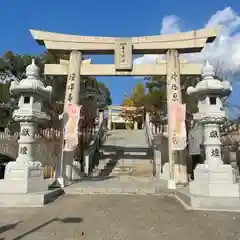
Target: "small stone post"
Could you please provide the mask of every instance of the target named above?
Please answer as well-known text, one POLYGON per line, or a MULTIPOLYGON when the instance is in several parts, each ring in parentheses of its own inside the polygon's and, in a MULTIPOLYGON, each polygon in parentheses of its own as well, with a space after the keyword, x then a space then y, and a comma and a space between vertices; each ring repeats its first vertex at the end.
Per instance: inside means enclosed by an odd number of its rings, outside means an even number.
POLYGON ((108 111, 108 130, 111 130, 112 126, 112 110, 109 106, 108 111))
POLYGON ((148 112, 146 112, 145 121, 149 123, 150 121, 150 113, 148 112))
POLYGON ((99 128, 104 120, 104 110, 100 110, 102 111, 99 111, 99 128))
POLYGON ((137 120, 134 120, 134 130, 138 130, 138 124, 137 120))

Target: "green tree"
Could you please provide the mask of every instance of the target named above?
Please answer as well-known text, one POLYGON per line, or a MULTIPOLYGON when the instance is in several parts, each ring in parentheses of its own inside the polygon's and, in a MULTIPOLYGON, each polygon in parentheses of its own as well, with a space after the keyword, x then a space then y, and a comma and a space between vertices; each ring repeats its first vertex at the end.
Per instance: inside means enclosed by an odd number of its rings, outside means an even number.
MULTIPOLYGON (((41 77, 44 78, 45 85, 49 85, 53 87, 53 100, 60 101, 64 100, 65 93, 65 89, 67 77, 59 76, 49 76, 44 75, 44 64, 51 64, 58 63, 58 58, 46 51, 41 55, 37 56, 23 55, 15 54, 11 51, 7 51, 0 59, 0 78, 2 81, 9 82, 15 79, 20 80, 25 77, 26 68, 31 62, 33 57, 36 61, 37 66, 38 65, 40 69, 41 77)), ((107 97, 108 103, 111 103, 111 98, 109 89, 105 85, 104 83, 98 83, 95 77, 88 77, 82 76, 81 81, 85 82, 93 88, 98 89, 100 88, 103 89, 107 97)), ((2 99, 3 93, 0 97, 0 101, 2 99)), ((10 95, 7 93, 8 97, 10 95)), ((6 91, 4 88, 4 92, 6 91)))
MULTIPOLYGON (((11 51, 7 51, 0 59, 0 103, 8 103, 10 98, 9 91, 10 81, 15 80, 19 81, 24 78, 25 78, 26 68, 31 62, 33 57, 40 69, 41 78, 44 80, 45 85, 49 85, 53 87, 52 104, 48 106, 51 110, 51 113, 56 115, 57 112, 61 112, 61 110, 54 102, 63 102, 64 100, 67 77, 59 76, 48 76, 44 75, 44 64, 58 63, 58 58, 46 51, 42 54, 38 56, 23 55, 15 54, 11 51)), ((82 76, 80 80, 98 91, 101 88, 104 92, 106 96, 106 104, 111 104, 111 98, 109 89, 106 87, 104 83, 98 83, 95 77, 86 77, 82 76)))
MULTIPOLYGON (((133 90, 132 95, 126 95, 123 101, 122 106, 129 107, 136 107, 136 109, 135 110, 129 109, 122 109, 121 114, 122 116, 131 121, 138 118, 139 114, 143 112, 142 111, 141 107, 144 107, 145 105, 145 96, 146 98, 145 91, 145 85, 144 87, 143 83, 139 82, 133 90)), ((131 127, 133 127, 132 124, 134 123, 131 123, 131 127)), ((128 129, 129 127, 128 125, 128 127, 126 126, 128 129)))
POLYGON ((139 82, 133 90, 133 93, 131 97, 132 100, 134 105, 138 107, 142 106, 144 105, 145 95, 145 85, 144 87, 143 83, 139 82))
POLYGON ((103 82, 99 82, 97 83, 98 87, 103 94, 105 95, 106 101, 106 105, 112 105, 112 100, 111 95, 109 90, 103 82))
POLYGON ((122 105, 125 106, 131 106, 140 107, 145 105, 145 98, 146 96, 145 91, 145 87, 143 83, 139 82, 133 90, 132 94, 130 95, 125 95, 122 105))
MULTIPOLYGON (((148 90, 148 93, 146 97, 146 102, 150 110, 167 112, 167 105, 166 80, 166 76, 153 76, 155 77, 150 77, 146 78, 146 86, 148 90)), ((187 112, 190 114, 195 112, 197 111, 196 104, 196 100, 192 97, 188 95, 186 91, 189 86, 195 86, 198 81, 200 78, 200 76, 181 76, 181 84, 182 102, 186 104, 187 108, 187 112)))
POLYGON ((150 112, 153 112, 166 111, 166 104, 167 100, 166 89, 166 76, 152 76, 154 77, 149 77, 145 78, 146 82, 147 93, 145 99, 145 109, 150 112))

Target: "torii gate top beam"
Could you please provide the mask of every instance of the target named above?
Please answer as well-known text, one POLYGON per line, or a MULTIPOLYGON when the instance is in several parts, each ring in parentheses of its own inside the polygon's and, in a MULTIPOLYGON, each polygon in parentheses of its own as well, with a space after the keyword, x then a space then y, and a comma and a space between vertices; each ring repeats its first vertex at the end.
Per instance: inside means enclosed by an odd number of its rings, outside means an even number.
POLYGON ((179 51, 179 53, 189 53, 200 52, 204 46, 206 42, 213 42, 217 35, 218 31, 218 27, 211 29, 203 29, 194 31, 178 33, 167 35, 148 36, 127 38, 107 37, 80 36, 76 35, 64 34, 35 30, 30 29, 30 31, 34 38, 40 45, 44 45, 49 50, 54 53, 60 53, 64 54, 70 51, 75 50, 79 50, 85 54, 112 54, 114 53, 116 41, 120 40, 124 41, 126 39, 132 43, 132 54, 165 54, 168 49, 175 49, 179 51))
POLYGON ((112 110, 119 111, 124 110, 128 110, 132 111, 130 110, 134 111, 139 110, 144 110, 144 107, 143 106, 139 107, 133 106, 118 106, 110 105, 112 106, 107 106, 106 109, 109 110, 109 109, 112 110))

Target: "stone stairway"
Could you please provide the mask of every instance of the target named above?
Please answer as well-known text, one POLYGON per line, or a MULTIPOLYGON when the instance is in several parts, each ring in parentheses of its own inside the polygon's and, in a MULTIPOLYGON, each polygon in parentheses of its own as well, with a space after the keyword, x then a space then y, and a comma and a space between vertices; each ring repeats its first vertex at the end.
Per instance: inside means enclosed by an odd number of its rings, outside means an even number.
POLYGON ((166 191, 166 181, 157 179, 153 176, 153 168, 152 157, 149 153, 149 148, 146 136, 145 135, 144 130, 133 131, 116 130, 108 132, 106 140, 100 150, 100 157, 98 165, 94 170, 91 176, 86 177, 80 181, 64 188, 65 193, 74 195, 83 194, 128 194, 139 195, 164 194, 166 191))
POLYGON ((106 176, 115 177, 127 176, 142 177, 151 177, 153 174, 153 164, 148 145, 144 130, 131 131, 119 130, 116 130, 108 132, 108 136, 104 144, 101 149, 99 164, 95 169, 93 173, 93 177, 108 177, 106 176))

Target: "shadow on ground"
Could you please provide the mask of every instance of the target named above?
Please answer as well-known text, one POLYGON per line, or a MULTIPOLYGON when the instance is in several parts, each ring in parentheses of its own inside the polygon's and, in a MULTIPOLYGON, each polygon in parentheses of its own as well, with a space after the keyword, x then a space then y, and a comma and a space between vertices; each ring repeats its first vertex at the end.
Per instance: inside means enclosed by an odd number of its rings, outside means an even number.
MULTIPOLYGON (((10 224, 0 227, 0 234, 4 233, 5 232, 11 230, 9 229, 14 229, 18 224, 22 222, 22 221, 18 222, 15 223, 11 224, 10 224)), ((1 240, 1 237, 0 239, 1 240)))
MULTIPOLYGON (((66 223, 68 224, 75 223, 79 223, 83 222, 83 219, 79 217, 67 217, 62 219, 58 218, 54 218, 34 228, 29 231, 25 232, 25 233, 18 236, 14 237, 14 240, 18 240, 22 239, 27 236, 37 231, 54 222, 66 223)), ((84 232, 82 232, 82 237, 84 234, 84 232)))

